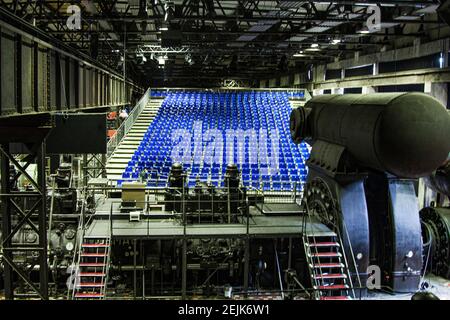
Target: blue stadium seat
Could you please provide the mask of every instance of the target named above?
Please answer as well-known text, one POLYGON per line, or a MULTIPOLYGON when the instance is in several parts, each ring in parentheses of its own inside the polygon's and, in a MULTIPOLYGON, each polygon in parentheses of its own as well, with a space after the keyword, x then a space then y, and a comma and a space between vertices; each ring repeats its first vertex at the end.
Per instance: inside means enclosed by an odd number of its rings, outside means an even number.
MULTIPOLYGON (((218 129, 222 132, 224 140, 222 161, 211 163, 199 163, 192 155, 183 162, 184 169, 190 171, 191 177, 189 185, 195 184, 195 178, 199 177, 201 181, 210 181, 215 185, 224 176, 229 159, 233 155, 232 161, 237 163, 242 175, 244 185, 260 188, 260 182, 264 181, 263 190, 287 190, 293 187, 290 182, 298 182, 299 189, 303 188, 307 173, 305 160, 309 158, 310 148, 305 142, 298 146, 290 140, 289 123, 291 108, 289 97, 305 94, 301 91, 257 92, 208 92, 153 89, 150 93, 152 97, 161 97, 165 98, 153 122, 148 126, 147 131, 123 173, 122 178, 132 181, 138 179, 140 171, 147 169, 150 173, 148 179, 165 180, 155 183, 149 181, 149 186, 159 186, 165 184, 168 175, 172 164, 175 160, 171 158, 171 152, 175 145, 172 141, 172 133, 177 129, 185 129, 193 135, 196 122, 200 120, 204 131, 211 128, 218 129), (252 129, 256 131, 257 145, 247 139, 244 142, 244 157, 238 159, 238 143, 228 144, 226 138, 227 129, 239 129, 245 130, 252 129), (279 135, 279 163, 278 168, 269 162, 272 149, 271 143, 267 141, 268 148, 266 158, 262 159, 258 146, 261 142, 261 132, 270 138, 276 128, 279 135)), ((185 142, 180 141, 178 145, 193 150, 194 140, 185 142)))

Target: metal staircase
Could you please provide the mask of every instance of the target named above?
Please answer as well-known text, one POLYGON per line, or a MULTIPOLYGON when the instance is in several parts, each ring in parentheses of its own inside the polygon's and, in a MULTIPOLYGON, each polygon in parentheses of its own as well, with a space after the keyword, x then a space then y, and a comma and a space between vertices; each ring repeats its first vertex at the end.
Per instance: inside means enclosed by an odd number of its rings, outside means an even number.
POLYGON ((140 144, 149 126, 157 114, 164 99, 156 98, 152 98, 141 111, 133 123, 131 123, 133 119, 131 118, 122 126, 126 127, 130 126, 130 129, 125 132, 123 138, 114 150, 112 154, 109 158, 106 165, 106 171, 108 179, 114 181, 122 179, 122 175, 137 148, 140 144))
POLYGON ((80 247, 78 270, 77 280, 74 289, 73 298, 77 300, 84 299, 104 299, 106 296, 106 287, 108 279, 108 275, 110 258, 110 251, 111 241, 110 237, 91 237, 85 236, 80 247))
POLYGON ((330 234, 324 235, 304 234, 303 239, 304 249, 314 291, 314 297, 318 300, 351 300, 354 294, 348 267, 344 256, 341 249, 342 247, 337 234, 331 235, 330 234))
POLYGON ((73 258, 71 269, 72 271, 68 281, 68 298, 73 300, 92 299, 106 299, 106 289, 108 281, 111 247, 112 227, 111 223, 112 215, 112 211, 109 217, 108 225, 110 226, 106 235, 97 236, 87 235, 86 231, 92 221, 93 215, 87 219, 85 214, 86 198, 87 193, 85 188, 82 195, 83 200, 77 234, 77 241, 74 250, 75 254, 73 258))

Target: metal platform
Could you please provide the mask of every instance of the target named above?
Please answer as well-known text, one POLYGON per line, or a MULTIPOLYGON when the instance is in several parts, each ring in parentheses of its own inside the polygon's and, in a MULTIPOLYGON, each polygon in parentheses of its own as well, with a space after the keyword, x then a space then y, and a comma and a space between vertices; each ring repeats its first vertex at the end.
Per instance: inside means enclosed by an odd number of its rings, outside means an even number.
POLYGON ((300 214, 298 213, 303 211, 303 210, 299 204, 295 203, 265 203, 261 204, 256 205, 260 211, 264 214, 270 216, 276 216, 296 215, 300 214))
MULTIPOLYGON (((97 210, 96 217, 86 232, 86 236, 92 236, 96 237, 103 236, 109 232, 109 224, 108 219, 101 218, 109 215, 112 207, 112 236, 115 238, 153 238, 157 239, 168 238, 181 238, 185 235, 190 238, 235 237, 245 237, 247 234, 246 218, 242 219, 242 223, 230 224, 188 224, 185 229, 181 223, 180 219, 175 219, 170 213, 164 212, 152 212, 143 216, 139 222, 129 222, 125 214, 121 213, 119 209, 119 203, 108 200, 101 206, 97 210)), ((302 216, 267 216, 263 215, 255 208, 251 208, 251 217, 249 221, 248 234, 253 238, 301 237, 302 233, 302 216)), ((325 236, 334 234, 330 229, 312 217, 312 222, 306 224, 306 230, 307 234, 321 235, 325 236)))

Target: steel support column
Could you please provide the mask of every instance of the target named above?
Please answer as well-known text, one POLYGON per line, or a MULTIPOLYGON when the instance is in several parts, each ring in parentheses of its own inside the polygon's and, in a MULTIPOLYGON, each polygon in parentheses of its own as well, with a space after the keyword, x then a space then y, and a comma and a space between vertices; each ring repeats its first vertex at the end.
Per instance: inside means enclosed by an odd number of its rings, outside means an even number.
POLYGON ((106 154, 83 154, 83 180, 84 186, 87 186, 88 182, 91 178, 101 178, 99 177, 106 178, 106 154))
POLYGON ((48 299, 48 289, 47 240, 46 229, 47 223, 45 163, 45 144, 42 140, 34 143, 30 149, 31 153, 24 159, 25 165, 20 164, 10 152, 9 143, 3 142, 0 147, 1 159, 1 185, 2 213, 2 242, 4 266, 5 298, 11 300, 15 298, 14 286, 14 275, 18 276, 42 299, 48 299), (32 281, 16 257, 22 255, 31 253, 36 255, 36 264, 39 269, 39 286, 32 281), (13 238, 26 224, 38 235, 37 243, 23 243, 13 242, 13 238), (34 191, 21 191, 11 190, 11 186, 22 174, 32 185, 34 191), (36 180, 27 173, 26 169, 32 162, 36 163, 38 172, 36 180), (19 173, 10 178, 9 168, 12 163, 19 173), (25 203, 32 203, 31 207, 25 203))
MULTIPOLYGON (((10 194, 10 183, 9 178, 10 174, 9 169, 10 163, 8 158, 4 152, 9 152, 9 145, 3 145, 3 152, 1 152, 1 190, 2 195, 1 198, 2 204, 1 208, 2 216, 2 247, 11 247, 12 242, 11 238, 4 239, 5 235, 9 235, 11 232, 11 217, 10 212, 11 212, 9 199, 8 195, 10 194)), ((5 299, 12 299, 13 295, 13 271, 11 267, 7 262, 4 265, 4 274, 3 272, 5 291, 5 299)), ((8 251, 3 251, 3 258, 6 260, 12 260, 12 252, 8 251)))

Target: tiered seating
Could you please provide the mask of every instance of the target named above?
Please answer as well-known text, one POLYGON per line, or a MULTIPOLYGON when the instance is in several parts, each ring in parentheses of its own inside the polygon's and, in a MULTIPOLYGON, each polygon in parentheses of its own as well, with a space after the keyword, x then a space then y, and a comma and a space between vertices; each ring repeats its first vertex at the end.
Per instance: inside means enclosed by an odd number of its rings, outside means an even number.
POLYGON ((151 90, 151 97, 159 98, 163 98, 167 96, 168 93, 167 90, 162 90, 154 89, 156 90, 151 90))
MULTIPOLYGON (((226 93, 184 92, 169 92, 164 102, 123 174, 123 180, 138 180, 142 172, 147 179, 149 187, 165 187, 173 160, 171 154, 175 145, 180 145, 181 138, 173 143, 172 138, 173 132, 178 129, 188 130, 185 137, 191 134, 191 139, 187 138, 185 147, 190 147, 191 153, 182 163, 188 174, 188 186, 193 187, 197 179, 211 183, 216 186, 223 186, 226 167, 230 161, 231 151, 234 155, 233 162, 237 164, 242 174, 242 182, 246 186, 264 190, 293 190, 297 185, 297 190, 301 190, 307 174, 305 161, 309 156, 309 146, 305 144, 298 146, 291 141, 289 130, 289 117, 292 109, 289 102, 289 94, 285 92, 230 92, 226 93), (210 163, 202 152, 199 160, 194 157, 194 148, 202 145, 194 143, 194 126, 199 124, 202 126, 203 134, 209 129, 219 129, 223 136, 223 156, 219 161, 210 163), (245 158, 238 160, 238 144, 229 145, 226 134, 229 129, 241 129, 248 133, 253 129, 260 144, 264 141, 262 132, 269 138, 267 154, 259 152, 258 146, 246 139, 245 144, 245 158), (279 164, 278 169, 270 160, 272 140, 277 139, 276 132, 278 130, 279 146, 279 164)), ((211 144, 211 140, 204 136, 199 138, 209 141, 201 141, 203 148, 211 144)))
POLYGON ((298 91, 288 92, 288 94, 290 98, 299 99, 304 99, 305 97, 305 92, 300 90, 298 91))

